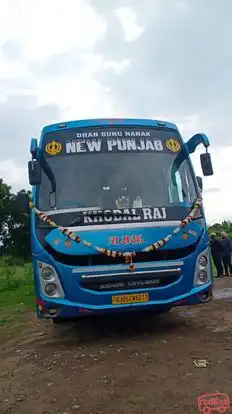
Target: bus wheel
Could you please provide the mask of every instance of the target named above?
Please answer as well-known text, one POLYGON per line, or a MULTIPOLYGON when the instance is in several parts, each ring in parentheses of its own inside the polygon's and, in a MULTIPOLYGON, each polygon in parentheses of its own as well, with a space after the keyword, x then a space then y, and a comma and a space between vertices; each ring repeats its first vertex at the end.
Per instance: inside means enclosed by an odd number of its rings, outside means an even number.
POLYGON ((164 307, 166 308, 162 308, 155 310, 155 313, 159 314, 163 314, 169 312, 171 309, 171 307, 164 307))
POLYGON ((56 318, 52 319, 53 323, 56 324, 61 324, 65 322, 65 320, 61 318, 56 318))

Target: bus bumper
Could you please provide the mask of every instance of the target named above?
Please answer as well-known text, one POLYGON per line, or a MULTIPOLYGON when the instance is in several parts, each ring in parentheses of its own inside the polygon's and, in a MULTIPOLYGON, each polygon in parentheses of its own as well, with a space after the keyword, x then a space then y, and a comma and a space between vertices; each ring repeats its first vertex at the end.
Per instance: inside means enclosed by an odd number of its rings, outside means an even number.
MULTIPOLYGON (((211 281, 205 285, 198 287, 194 287, 190 292, 167 300, 149 300, 148 302, 144 302, 115 305, 106 305, 98 306, 75 302, 72 302, 66 299, 54 299, 39 297, 36 298, 36 302, 37 316, 40 318, 64 319, 75 318, 90 315, 104 314, 148 310, 153 310, 158 312, 167 309, 178 306, 189 306, 207 303, 213 299, 212 286, 214 281, 211 281)), ((131 294, 121 292, 122 295, 129 295, 131 294)))

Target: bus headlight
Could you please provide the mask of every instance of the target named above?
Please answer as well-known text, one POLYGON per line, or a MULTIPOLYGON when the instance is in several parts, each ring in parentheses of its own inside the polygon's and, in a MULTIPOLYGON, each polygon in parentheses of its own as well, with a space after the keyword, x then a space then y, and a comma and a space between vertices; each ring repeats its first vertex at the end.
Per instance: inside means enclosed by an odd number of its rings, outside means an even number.
POLYGON ((55 269, 52 265, 39 261, 38 264, 38 269, 39 277, 41 292, 44 296, 55 298, 63 298, 64 296, 64 292, 58 275, 55 269))
POLYGON ((49 283, 45 285, 45 292, 46 292, 48 296, 54 296, 56 294, 57 290, 57 286, 53 283, 49 283))
POLYGON ((208 276, 206 271, 205 270, 201 270, 198 275, 199 280, 203 283, 206 283, 208 279, 208 276))
POLYGON ((45 266, 47 267, 43 267, 41 273, 42 278, 47 281, 53 279, 54 275, 53 268, 49 267, 51 266, 45 266))
POLYGON ((207 249, 200 253, 197 258, 196 262, 194 279, 193 284, 195 286, 199 286, 205 284, 209 282, 211 278, 211 272, 210 261, 209 250, 207 247, 207 249))
POLYGON ((205 255, 201 255, 199 259, 199 262, 200 266, 205 267, 207 266, 208 260, 206 256, 205 255))

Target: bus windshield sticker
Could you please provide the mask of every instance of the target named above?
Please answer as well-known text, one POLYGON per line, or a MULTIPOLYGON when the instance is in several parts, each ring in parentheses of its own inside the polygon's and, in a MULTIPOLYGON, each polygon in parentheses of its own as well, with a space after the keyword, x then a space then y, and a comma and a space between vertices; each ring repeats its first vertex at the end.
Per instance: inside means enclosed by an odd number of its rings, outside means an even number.
POLYGON ((131 153, 136 152, 163 153, 161 152, 171 153, 175 153, 179 152, 182 146, 181 143, 175 134, 165 130, 161 131, 154 129, 147 130, 143 129, 128 130, 126 129, 118 129, 107 128, 107 130, 102 129, 102 130, 92 128, 88 131, 82 132, 76 129, 59 132, 50 133, 45 137, 43 147, 45 152, 48 156, 67 155, 91 153, 115 153, 126 152, 131 153))

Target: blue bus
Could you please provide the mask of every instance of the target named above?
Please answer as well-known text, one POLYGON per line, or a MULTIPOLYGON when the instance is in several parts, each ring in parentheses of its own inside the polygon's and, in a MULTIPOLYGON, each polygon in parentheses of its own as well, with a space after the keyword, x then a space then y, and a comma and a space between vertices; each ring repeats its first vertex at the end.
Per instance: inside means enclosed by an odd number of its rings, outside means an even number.
MULTIPOLYGON (((87 119, 48 125, 42 129, 40 140, 32 138, 30 151, 32 158, 28 164, 29 181, 32 187, 32 197, 29 201, 30 215, 32 256, 37 314, 38 318, 50 318, 57 324, 69 318, 113 312, 124 312, 136 310, 153 310, 159 313, 168 312, 172 307, 206 303, 212 299, 212 285, 213 281, 206 222, 202 200, 203 179, 195 175, 190 156, 201 143, 205 149, 200 158, 203 175, 208 176, 214 173, 208 148, 210 144, 207 135, 198 132, 185 143, 175 123, 144 119, 87 119)), ((22 193, 17 200, 20 208, 28 211, 28 198, 22 193)))

